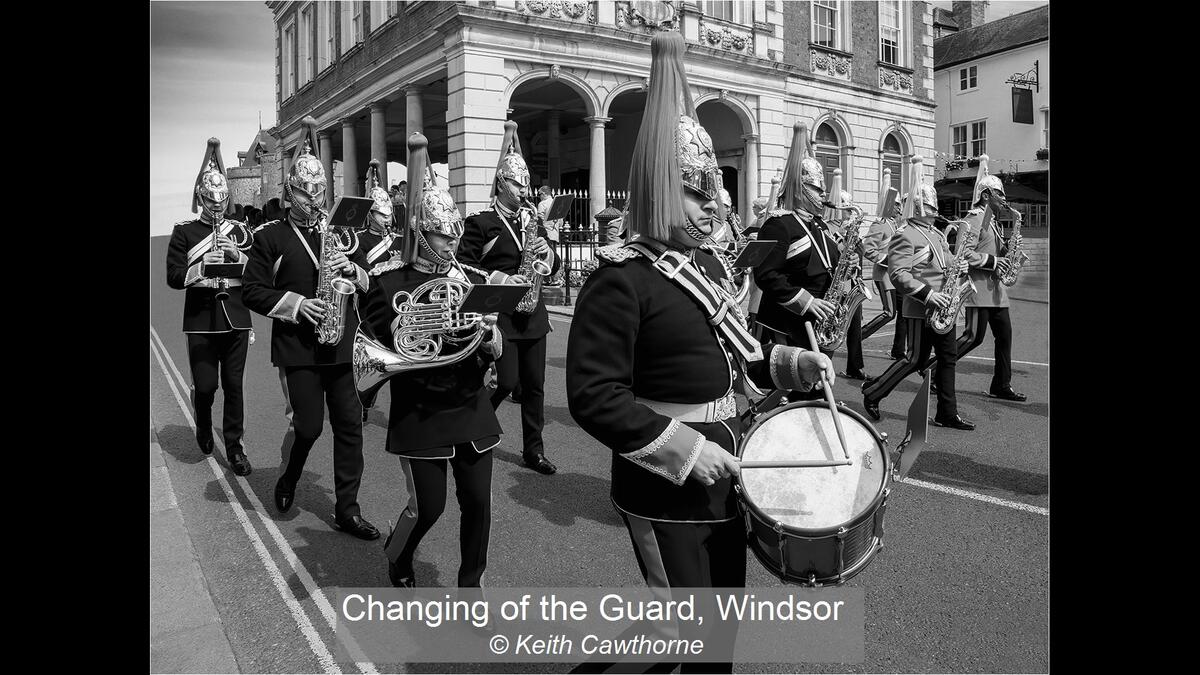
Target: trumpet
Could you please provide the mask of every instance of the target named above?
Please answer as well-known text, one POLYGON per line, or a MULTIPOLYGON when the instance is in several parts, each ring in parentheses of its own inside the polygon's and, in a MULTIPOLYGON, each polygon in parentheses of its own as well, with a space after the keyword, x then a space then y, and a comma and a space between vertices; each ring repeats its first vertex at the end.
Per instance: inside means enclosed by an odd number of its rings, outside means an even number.
POLYGON ((398 316, 392 323, 394 352, 358 328, 354 339, 352 363, 356 389, 363 407, 371 407, 381 386, 393 375, 454 364, 471 355, 491 329, 482 314, 458 312, 471 285, 467 282, 446 276, 424 282, 411 292, 401 291, 393 295, 392 308, 398 316))

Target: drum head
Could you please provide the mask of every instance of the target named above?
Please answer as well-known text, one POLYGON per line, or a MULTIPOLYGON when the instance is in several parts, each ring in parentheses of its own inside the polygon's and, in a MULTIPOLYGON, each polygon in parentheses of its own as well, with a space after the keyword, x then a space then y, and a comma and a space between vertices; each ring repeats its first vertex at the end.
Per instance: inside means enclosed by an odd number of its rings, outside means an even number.
MULTIPOLYGON (((882 494, 888 473, 885 451, 873 428, 851 411, 841 408, 840 417, 853 464, 849 466, 788 468, 747 468, 742 470, 740 479, 744 498, 768 517, 788 527, 805 530, 836 528, 867 512, 874 500, 882 494)), ((777 409, 760 420, 743 439, 741 459, 745 461, 843 459, 844 455, 830 410, 825 402, 799 402, 777 409)))

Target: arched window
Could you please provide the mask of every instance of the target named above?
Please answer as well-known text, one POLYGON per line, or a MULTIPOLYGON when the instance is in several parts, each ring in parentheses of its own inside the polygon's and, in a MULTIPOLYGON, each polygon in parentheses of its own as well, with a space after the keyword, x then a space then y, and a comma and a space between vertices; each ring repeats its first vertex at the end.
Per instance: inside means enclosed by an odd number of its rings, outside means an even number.
POLYGON ((904 186, 904 159, 903 142, 897 133, 893 132, 886 135, 882 145, 882 157, 881 176, 884 169, 891 169, 891 187, 897 188, 898 194, 902 197, 906 194, 904 186))
MULTIPOLYGON (((843 181, 846 182, 846 169, 841 166, 841 145, 836 132, 830 124, 823 123, 818 126, 814 135, 814 153, 818 161, 822 164, 826 189, 831 190, 834 169, 842 168, 843 174, 843 181)), ((847 185, 843 184, 842 189, 847 189, 847 185)))

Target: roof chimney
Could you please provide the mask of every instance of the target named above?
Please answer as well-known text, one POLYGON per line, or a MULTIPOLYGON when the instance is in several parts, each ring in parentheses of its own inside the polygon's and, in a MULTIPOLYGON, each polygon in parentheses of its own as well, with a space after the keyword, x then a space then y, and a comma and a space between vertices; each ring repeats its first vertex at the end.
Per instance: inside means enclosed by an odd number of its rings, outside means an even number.
POLYGON ((987 7, 989 3, 987 0, 979 1, 965 1, 955 0, 952 4, 952 15, 960 30, 964 30, 982 25, 986 22, 985 16, 987 7))

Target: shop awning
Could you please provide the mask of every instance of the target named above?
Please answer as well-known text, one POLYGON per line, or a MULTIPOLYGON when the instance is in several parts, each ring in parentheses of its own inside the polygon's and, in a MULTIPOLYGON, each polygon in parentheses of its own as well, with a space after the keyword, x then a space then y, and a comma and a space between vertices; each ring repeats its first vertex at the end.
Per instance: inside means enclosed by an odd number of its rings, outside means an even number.
MULTIPOLYGON (((1003 184, 1008 201, 1026 203, 1048 203, 1048 196, 1034 189, 1013 181, 1008 181, 1003 184)), ((948 181, 935 186, 939 199, 971 199, 974 185, 973 181, 967 183, 956 181, 948 181)))

